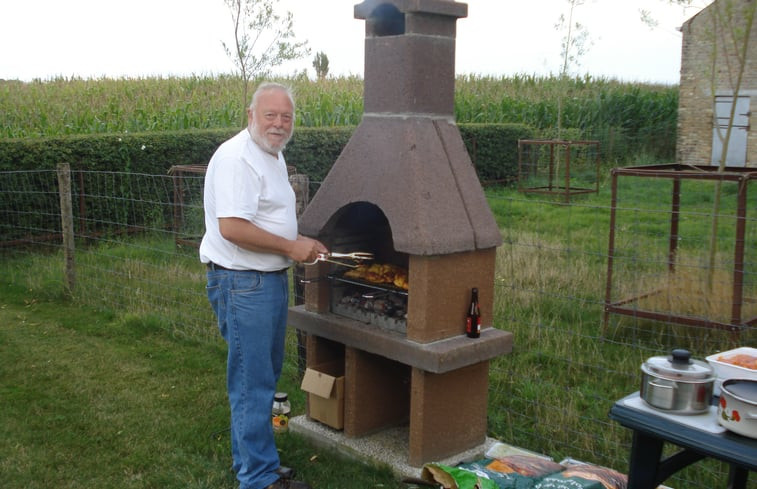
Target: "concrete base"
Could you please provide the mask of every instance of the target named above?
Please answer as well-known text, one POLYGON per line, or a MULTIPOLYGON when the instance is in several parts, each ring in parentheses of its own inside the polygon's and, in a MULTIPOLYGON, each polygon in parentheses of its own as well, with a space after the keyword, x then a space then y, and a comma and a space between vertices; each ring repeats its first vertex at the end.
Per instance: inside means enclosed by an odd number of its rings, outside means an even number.
MULTIPOLYGON (((335 450, 351 458, 374 464, 387 465, 398 478, 420 478, 422 467, 413 467, 408 464, 408 450, 409 428, 405 426, 385 429, 377 433, 356 438, 347 438, 342 431, 335 430, 318 422, 310 420, 304 415, 290 419, 290 429, 294 432, 302 435, 315 443, 335 450)), ((452 466, 465 462, 470 462, 484 458, 486 451, 498 442, 494 439, 486 438, 485 442, 481 445, 442 460, 438 460, 434 462, 452 466)))

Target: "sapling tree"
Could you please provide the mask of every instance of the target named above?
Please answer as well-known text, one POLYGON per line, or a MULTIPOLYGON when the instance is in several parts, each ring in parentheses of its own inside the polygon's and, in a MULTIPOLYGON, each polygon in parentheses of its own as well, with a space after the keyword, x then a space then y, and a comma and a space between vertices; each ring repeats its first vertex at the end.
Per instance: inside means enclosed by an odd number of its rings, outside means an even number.
POLYGON ((272 69, 288 61, 303 58, 311 53, 306 41, 296 42, 293 30, 293 14, 289 11, 283 16, 276 13, 274 8, 279 0, 224 0, 231 14, 234 30, 234 43, 231 47, 222 41, 224 49, 234 65, 243 85, 243 107, 249 103, 248 94, 250 80, 269 75, 272 69))
POLYGON ((562 112, 563 98, 567 93, 570 73, 570 69, 574 66, 580 66, 580 59, 587 51, 590 38, 587 28, 579 22, 574 22, 575 8, 584 4, 584 0, 567 0, 569 5, 567 18, 564 13, 560 15, 558 21, 555 25, 555 28, 564 35, 561 40, 561 66, 559 74, 561 89, 558 95, 557 133, 556 135, 557 139, 561 139, 562 119, 562 112))
MULTIPOLYGON (((715 98, 719 84, 725 81, 727 87, 734 94, 725 130, 721 129, 717 120, 717 113, 713 109, 713 124, 716 129, 715 133, 721 142, 721 152, 718 163, 718 171, 723 172, 726 167, 728 151, 736 115, 737 100, 741 92, 750 44, 751 32, 757 7, 757 2, 740 0, 718 0, 711 5, 712 41, 710 80, 710 89, 714 107, 715 98), (717 66, 724 66, 725 80, 719 80, 717 66)), ((718 180, 715 187, 712 222, 710 234, 708 289, 712 291, 717 247, 717 232, 722 194, 722 182, 718 180)))
MULTIPOLYGON (((720 155, 713 155, 713 163, 717 158, 717 172, 724 172, 727 165, 728 150, 736 117, 737 101, 741 92, 748 60, 755 14, 757 10, 757 2, 750 0, 716 0, 700 7, 709 9, 707 19, 710 25, 704 31, 709 47, 709 58, 699 74, 708 81, 713 110, 712 115, 713 131, 720 143, 720 155), (726 124, 720 124, 715 106, 716 98, 719 91, 728 91, 733 98, 726 124)), ((709 239, 707 284, 707 288, 711 293, 714 285, 715 265, 717 250, 717 233, 722 195, 722 181, 716 180, 714 189, 712 219, 709 239)), ((695 0, 667 0, 671 4, 677 4, 683 7, 695 7, 695 0)), ((653 26, 654 20, 649 12, 641 11, 642 19, 653 26)))
MULTIPOLYGON (((570 93, 570 69, 580 65, 580 58, 587 52, 589 39, 589 33, 586 27, 574 19, 576 8, 584 4, 585 0, 566 0, 569 6, 567 16, 563 12, 554 27, 562 34, 560 55, 561 59, 561 65, 558 77, 557 108, 557 115, 555 139, 559 141, 562 137, 563 113, 563 101, 570 93)), ((563 156, 564 147, 559 144, 556 148, 555 160, 557 164, 554 174, 559 174, 559 163, 563 156)), ((569 171, 566 166, 565 172, 569 171)))
POLYGON ((329 62, 328 58, 326 54, 322 52, 318 52, 315 56, 312 64, 316 72, 318 80, 323 80, 328 76, 329 68, 329 62))

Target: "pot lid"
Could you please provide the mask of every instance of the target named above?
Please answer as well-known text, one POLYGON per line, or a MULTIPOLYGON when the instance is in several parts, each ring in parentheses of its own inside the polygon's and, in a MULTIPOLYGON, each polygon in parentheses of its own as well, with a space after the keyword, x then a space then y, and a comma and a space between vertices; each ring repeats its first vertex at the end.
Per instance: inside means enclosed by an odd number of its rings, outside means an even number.
POLYGON ((649 358, 644 365, 653 373, 670 378, 677 379, 704 379, 714 376, 714 371, 710 365, 704 361, 691 359, 691 354, 688 350, 682 349, 674 349, 669 356, 658 356, 649 358))

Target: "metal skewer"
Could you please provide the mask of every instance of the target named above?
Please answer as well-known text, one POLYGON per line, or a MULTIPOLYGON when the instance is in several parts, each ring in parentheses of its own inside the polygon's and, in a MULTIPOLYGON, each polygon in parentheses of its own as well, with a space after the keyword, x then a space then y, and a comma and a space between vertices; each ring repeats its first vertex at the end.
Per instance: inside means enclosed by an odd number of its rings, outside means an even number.
POLYGON ((327 253, 319 253, 315 260, 311 262, 304 262, 303 265, 313 265, 320 261, 332 263, 342 266, 353 268, 356 268, 358 265, 354 263, 350 263, 335 259, 346 259, 358 262, 366 261, 374 259, 374 254, 367 252, 352 252, 348 253, 331 252, 327 253))

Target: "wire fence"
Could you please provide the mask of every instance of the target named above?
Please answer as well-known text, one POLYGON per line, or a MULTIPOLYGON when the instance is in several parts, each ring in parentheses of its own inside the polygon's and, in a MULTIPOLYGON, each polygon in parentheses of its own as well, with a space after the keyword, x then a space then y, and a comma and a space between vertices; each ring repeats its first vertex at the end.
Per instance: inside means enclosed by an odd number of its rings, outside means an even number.
MULTIPOLYGON (((571 458, 627 472, 631 433, 608 418, 608 411, 617 400, 639 389, 642 362, 651 356, 666 354, 673 348, 688 348, 696 359, 739 345, 755 345, 757 239, 754 212, 757 208, 757 195, 749 195, 749 181, 721 182, 719 196, 716 181, 686 180, 676 187, 673 180, 615 176, 604 168, 598 192, 570 199, 519 192, 516 186, 486 188, 487 198, 501 228, 504 244, 496 251, 494 326, 514 333, 514 352, 491 361, 488 418, 489 435, 503 442, 560 459, 571 458), (735 302, 743 305, 737 319, 733 314, 735 302)), ((81 304, 129 315, 152 318, 177 335, 200 341, 217 340, 217 329, 205 295, 205 274, 196 249, 203 231, 202 190, 204 175, 200 170, 161 175, 79 171, 71 173, 72 222, 62 220, 58 176, 55 171, 0 172, 0 247, 6 279, 42 294, 57 296, 64 292, 81 304), (62 234, 67 225, 74 231, 73 276, 66 277, 66 251, 62 234)), ((711 460, 695 464, 675 475, 667 484, 677 488, 710 488, 727 479, 727 465, 711 460)), ((753 479, 747 487, 757 488, 753 479)))

